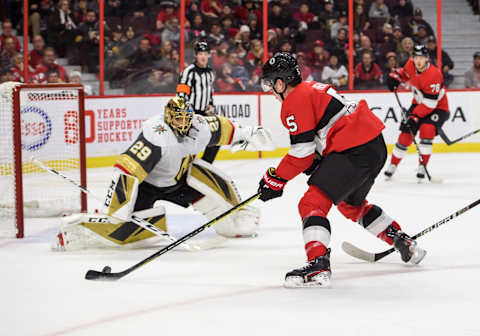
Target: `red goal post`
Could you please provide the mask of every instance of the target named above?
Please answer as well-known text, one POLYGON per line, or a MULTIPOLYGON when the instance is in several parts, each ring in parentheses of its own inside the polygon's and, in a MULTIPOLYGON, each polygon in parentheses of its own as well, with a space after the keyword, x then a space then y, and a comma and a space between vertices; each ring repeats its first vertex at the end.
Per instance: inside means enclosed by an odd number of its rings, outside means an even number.
POLYGON ((0 213, 5 220, 0 225, 0 237, 14 236, 21 239, 24 235, 24 223, 26 217, 41 217, 58 216, 61 212, 78 211, 87 211, 87 196, 68 186, 60 179, 50 176, 30 161, 32 156, 57 170, 68 172, 69 176, 79 181, 82 186, 86 187, 86 164, 84 98, 83 86, 76 84, 25 84, 8 82, 0 85, 0 184, 2 192, 0 196, 0 213))

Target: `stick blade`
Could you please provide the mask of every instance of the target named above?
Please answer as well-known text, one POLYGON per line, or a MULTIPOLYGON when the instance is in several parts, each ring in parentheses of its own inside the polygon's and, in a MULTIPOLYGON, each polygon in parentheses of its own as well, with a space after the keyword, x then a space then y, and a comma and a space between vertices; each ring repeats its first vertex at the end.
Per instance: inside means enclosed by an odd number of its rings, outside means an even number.
POLYGON ((109 273, 92 270, 88 270, 85 276, 86 281, 87 280, 104 281, 115 281, 119 279, 124 276, 123 272, 117 273, 109 273))
POLYGON ((437 178, 433 177, 430 179, 430 183, 437 184, 442 184, 443 182, 443 178, 437 178))
POLYGON ((355 258, 363 260, 368 262, 372 262, 372 263, 376 261, 374 253, 370 253, 359 248, 352 244, 348 242, 343 242, 341 246, 345 253, 355 258))

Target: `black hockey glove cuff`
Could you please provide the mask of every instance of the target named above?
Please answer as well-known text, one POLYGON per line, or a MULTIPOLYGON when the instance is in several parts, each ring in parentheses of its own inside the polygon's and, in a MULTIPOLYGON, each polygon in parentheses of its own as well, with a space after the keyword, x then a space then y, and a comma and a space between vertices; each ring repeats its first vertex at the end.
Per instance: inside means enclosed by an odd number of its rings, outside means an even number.
POLYGON ((258 192, 260 193, 260 199, 265 202, 265 201, 279 197, 283 195, 283 189, 288 181, 276 175, 274 167, 270 167, 266 172, 261 180, 260 179, 258 192))

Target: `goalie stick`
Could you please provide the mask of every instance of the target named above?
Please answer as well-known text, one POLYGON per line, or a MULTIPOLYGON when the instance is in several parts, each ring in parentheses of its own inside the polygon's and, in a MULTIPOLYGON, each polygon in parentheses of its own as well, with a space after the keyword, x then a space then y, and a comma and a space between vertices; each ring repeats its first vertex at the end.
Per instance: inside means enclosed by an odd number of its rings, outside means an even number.
MULTIPOLYGON (((432 178, 428 170, 424 160, 421 153, 420 149, 413 133, 411 129, 409 129, 410 135, 412 136, 413 142, 416 148, 419 158, 421 164, 424 168, 424 169, 429 181, 433 183, 443 183, 442 179, 432 179, 432 178)), ((399 99, 397 92, 397 90, 393 91, 397 101, 397 102, 400 107, 402 111, 402 118, 406 123, 406 121, 408 117, 406 111, 406 110, 402 105, 399 99)))
POLYGON ((110 266, 105 266, 102 271, 89 270, 85 276, 85 280, 97 280, 114 281, 119 279, 150 262, 179 245, 210 227, 229 215, 239 210, 249 203, 257 199, 261 195, 257 193, 218 216, 210 221, 187 234, 171 244, 165 247, 134 265, 120 272, 112 273, 110 266))
MULTIPOLYGON (((31 159, 32 162, 46 171, 52 174, 62 178, 70 183, 79 189, 86 194, 102 202, 104 201, 84 187, 79 184, 72 179, 53 169, 46 165, 40 161, 33 157, 31 159)), ((131 221, 137 225, 166 240, 170 242, 177 242, 176 238, 165 232, 161 230, 154 225, 137 216, 133 215, 132 214, 131 221)), ((190 251, 194 251, 203 249, 199 246, 187 244, 182 244, 182 247, 190 251)))
MULTIPOLYGON (((377 253, 373 253, 365 251, 348 242, 342 242, 342 248, 346 253, 355 258, 364 260, 370 262, 375 262, 381 259, 395 251, 395 249, 391 248, 383 252, 377 253)), ((459 210, 449 216, 430 226, 418 233, 413 236, 412 235, 412 239, 416 239, 432 231, 442 225, 446 223, 471 209, 480 204, 480 198, 474 202, 459 210)))
POLYGON ((479 132, 480 132, 480 129, 478 129, 469 133, 468 133, 453 141, 449 139, 441 127, 438 131, 439 134, 443 141, 449 146, 467 138, 479 132))

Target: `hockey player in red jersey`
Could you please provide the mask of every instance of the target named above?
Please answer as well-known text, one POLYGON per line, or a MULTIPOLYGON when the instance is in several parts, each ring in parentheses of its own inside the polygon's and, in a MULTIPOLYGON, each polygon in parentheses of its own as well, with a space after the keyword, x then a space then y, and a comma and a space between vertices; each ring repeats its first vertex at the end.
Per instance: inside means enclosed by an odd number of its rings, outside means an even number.
POLYGON ((272 92, 277 99, 282 102, 281 121, 289 131, 291 147, 289 151, 283 158, 277 168, 270 167, 259 182, 260 199, 265 201, 281 196, 286 183, 302 172, 309 174, 308 188, 298 205, 303 227, 303 234, 308 262, 305 266, 287 273, 285 279, 285 287, 325 286, 329 284, 331 275, 329 246, 331 229, 327 214, 334 203, 338 209, 346 218, 358 223, 374 235, 397 248, 404 262, 419 263, 427 253, 418 247, 415 241, 401 231, 399 224, 386 214, 379 206, 367 202, 366 197, 387 159, 387 152, 382 133, 384 125, 370 110, 365 100, 358 102, 348 101, 330 85, 311 81, 302 81, 298 65, 296 60, 290 53, 278 53, 268 60, 263 67, 262 84, 264 90, 272 92))
MULTIPOLYGON (((384 172, 387 178, 391 178, 395 172, 398 165, 406 153, 408 148, 413 143, 413 137, 419 130, 420 136, 420 141, 419 148, 425 165, 427 165, 432 154, 433 140, 444 123, 448 119, 449 115, 448 101, 443 84, 443 77, 441 71, 429 62, 428 49, 422 45, 415 46, 412 58, 408 60, 404 67, 391 73, 388 78, 387 83, 390 90, 395 91, 401 82, 410 82, 413 92, 412 104, 409 109, 406 116, 406 120, 402 121, 400 128, 401 132, 393 150, 390 166, 384 172)), ((425 168, 419 159, 419 166, 417 172, 417 177, 421 183, 425 178, 425 168)))

